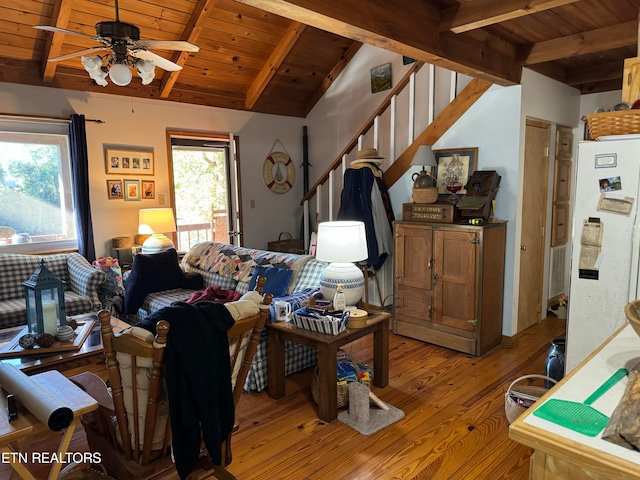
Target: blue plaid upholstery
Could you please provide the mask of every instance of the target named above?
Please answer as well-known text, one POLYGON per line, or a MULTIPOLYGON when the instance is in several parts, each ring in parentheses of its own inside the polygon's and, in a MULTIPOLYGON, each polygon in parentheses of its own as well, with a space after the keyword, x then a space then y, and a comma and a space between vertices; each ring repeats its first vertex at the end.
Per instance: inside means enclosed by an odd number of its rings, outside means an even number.
POLYGON ((68 316, 99 310, 102 306, 98 297, 98 286, 106 280, 106 275, 102 271, 95 269, 79 252, 72 253, 37 256, 39 255, 0 254, 0 328, 23 325, 27 320, 23 282, 28 280, 44 259, 46 267, 65 283, 65 303, 66 312, 68 316))
MULTIPOLYGON (((202 274, 205 287, 216 285, 227 290, 234 290, 241 295, 247 292, 249 283, 245 280, 247 262, 257 265, 274 266, 282 268, 291 268, 294 272, 288 290, 288 297, 281 297, 291 302, 293 310, 300 307, 300 302, 307 299, 319 286, 319 279, 327 265, 310 256, 236 247, 218 242, 202 242, 191 249, 182 259, 182 267, 186 272, 202 274), (219 263, 222 251, 231 260, 235 253, 243 258, 242 271, 235 271, 230 260, 222 270, 219 263)), ((190 290, 175 289, 148 295, 136 315, 130 315, 124 320, 133 324, 139 323, 146 316, 175 301, 185 300, 194 292, 190 290)), ((262 333, 260 342, 244 387, 245 390, 262 391, 267 387, 267 362, 266 358, 267 344, 266 328, 262 333)), ((285 342, 285 373, 289 374, 317 364, 317 353, 315 349, 291 342, 285 342)))

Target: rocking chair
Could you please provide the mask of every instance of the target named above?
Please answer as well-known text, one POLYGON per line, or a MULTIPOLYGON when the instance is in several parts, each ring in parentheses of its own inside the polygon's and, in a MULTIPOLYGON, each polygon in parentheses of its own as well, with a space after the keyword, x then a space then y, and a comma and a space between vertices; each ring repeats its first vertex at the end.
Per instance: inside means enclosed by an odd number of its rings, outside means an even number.
MULTIPOLYGON (((100 323, 111 393, 104 382, 95 374, 87 372, 75 376, 71 379, 98 400, 100 406, 98 410, 82 418, 90 450, 101 453, 102 462, 110 476, 122 480, 142 480, 174 467, 169 452, 171 434, 166 393, 163 388, 163 359, 170 323, 162 319, 157 325, 156 337, 146 330, 135 327, 115 335, 111 328, 109 311, 103 309, 98 315, 100 323)), ((232 376, 233 406, 237 405, 267 317, 267 310, 261 309, 257 314, 237 319, 228 332, 232 376)), ((202 449, 200 466, 189 475, 188 479, 236 479, 225 467, 231 462, 230 433, 222 446, 222 465, 215 465, 207 459, 206 450, 202 449)))

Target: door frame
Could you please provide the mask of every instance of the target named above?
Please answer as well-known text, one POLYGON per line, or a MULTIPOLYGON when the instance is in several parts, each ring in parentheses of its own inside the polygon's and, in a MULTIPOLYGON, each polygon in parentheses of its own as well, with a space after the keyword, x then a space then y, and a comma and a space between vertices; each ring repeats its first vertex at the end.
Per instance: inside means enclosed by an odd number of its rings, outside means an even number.
MULTIPOLYGON (((549 177, 553 136, 552 131, 554 127, 553 123, 548 121, 526 118, 525 123, 525 145, 523 155, 523 182, 527 180, 524 178, 527 148, 526 144, 528 140, 526 133, 529 125, 546 128, 548 137, 547 140, 546 151, 544 194, 544 217, 542 225, 544 232, 542 236, 541 255, 539 259, 541 276, 537 289, 540 310, 538 323, 543 319, 542 312, 546 312, 547 308, 544 285, 546 284, 547 267, 547 251, 548 223, 549 225, 548 212, 550 203, 549 196, 549 177)), ((516 317, 515 328, 516 326, 515 336, 524 330, 520 321, 519 316, 521 298, 520 297, 520 280, 523 274, 521 267, 521 246, 523 241, 522 234, 523 229, 521 224, 520 229, 519 243, 515 246, 518 252, 517 258, 518 268, 517 296, 518 300, 514 310, 516 317)), ((527 213, 525 200, 523 195, 523 201, 521 209, 521 219, 527 219, 527 213)))
MULTIPOLYGON (((169 206, 175 211, 175 199, 173 173, 173 163, 171 139, 178 137, 200 139, 208 139, 228 143, 227 168, 230 173, 228 197, 230 234, 234 234, 232 239, 228 239, 228 243, 243 247, 243 229, 241 180, 240 171, 239 136, 232 133, 227 134, 198 131, 190 131, 167 129, 166 134, 167 156, 167 170, 169 190, 169 206)), ((177 246, 177 232, 173 232, 172 239, 177 246)))

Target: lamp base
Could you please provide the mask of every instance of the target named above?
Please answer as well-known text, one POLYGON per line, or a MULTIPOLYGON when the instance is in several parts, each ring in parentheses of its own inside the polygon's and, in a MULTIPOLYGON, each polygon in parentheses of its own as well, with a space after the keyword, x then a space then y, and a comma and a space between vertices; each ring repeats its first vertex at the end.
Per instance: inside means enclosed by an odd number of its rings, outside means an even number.
POLYGON ((338 284, 342 285, 343 292, 345 296, 345 301, 347 306, 352 306, 357 304, 362 298, 364 291, 364 276, 362 271, 354 263, 331 263, 326 268, 320 279, 320 291, 325 299, 332 301, 337 289, 338 284))
POLYGON ((167 237, 163 234, 159 233, 153 233, 150 237, 146 239, 142 245, 142 249, 141 253, 146 254, 155 254, 163 252, 172 248, 175 248, 173 242, 167 237))

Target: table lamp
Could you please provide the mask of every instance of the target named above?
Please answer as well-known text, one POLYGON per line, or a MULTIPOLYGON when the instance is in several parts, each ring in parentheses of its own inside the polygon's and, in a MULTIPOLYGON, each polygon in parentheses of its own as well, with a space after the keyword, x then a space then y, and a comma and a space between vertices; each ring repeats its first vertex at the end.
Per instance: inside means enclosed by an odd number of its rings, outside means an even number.
POLYGON ((412 195, 414 203, 434 203, 438 198, 437 184, 435 178, 431 174, 431 168, 437 166, 437 162, 431 146, 425 145, 420 145, 412 161, 412 165, 418 165, 422 166, 421 172, 416 172, 412 175, 413 185, 413 190, 412 195), (429 167, 428 172, 424 167, 429 167))
POLYGON ((352 262, 358 262, 368 258, 368 253, 365 228, 364 223, 359 221, 333 221, 320 223, 318 227, 316 259, 320 261, 329 262, 320 279, 320 290, 324 298, 329 300, 333 299, 338 286, 342 284, 342 289, 345 295, 346 306, 354 306, 361 299, 364 291, 364 275, 361 269, 352 262))
POLYGON ((176 232, 175 220, 172 208, 152 208, 148 209, 141 209, 139 212, 139 223, 138 234, 152 234, 146 239, 142 245, 142 254, 152 254, 159 253, 174 248, 174 243, 164 234, 170 232, 176 232))

